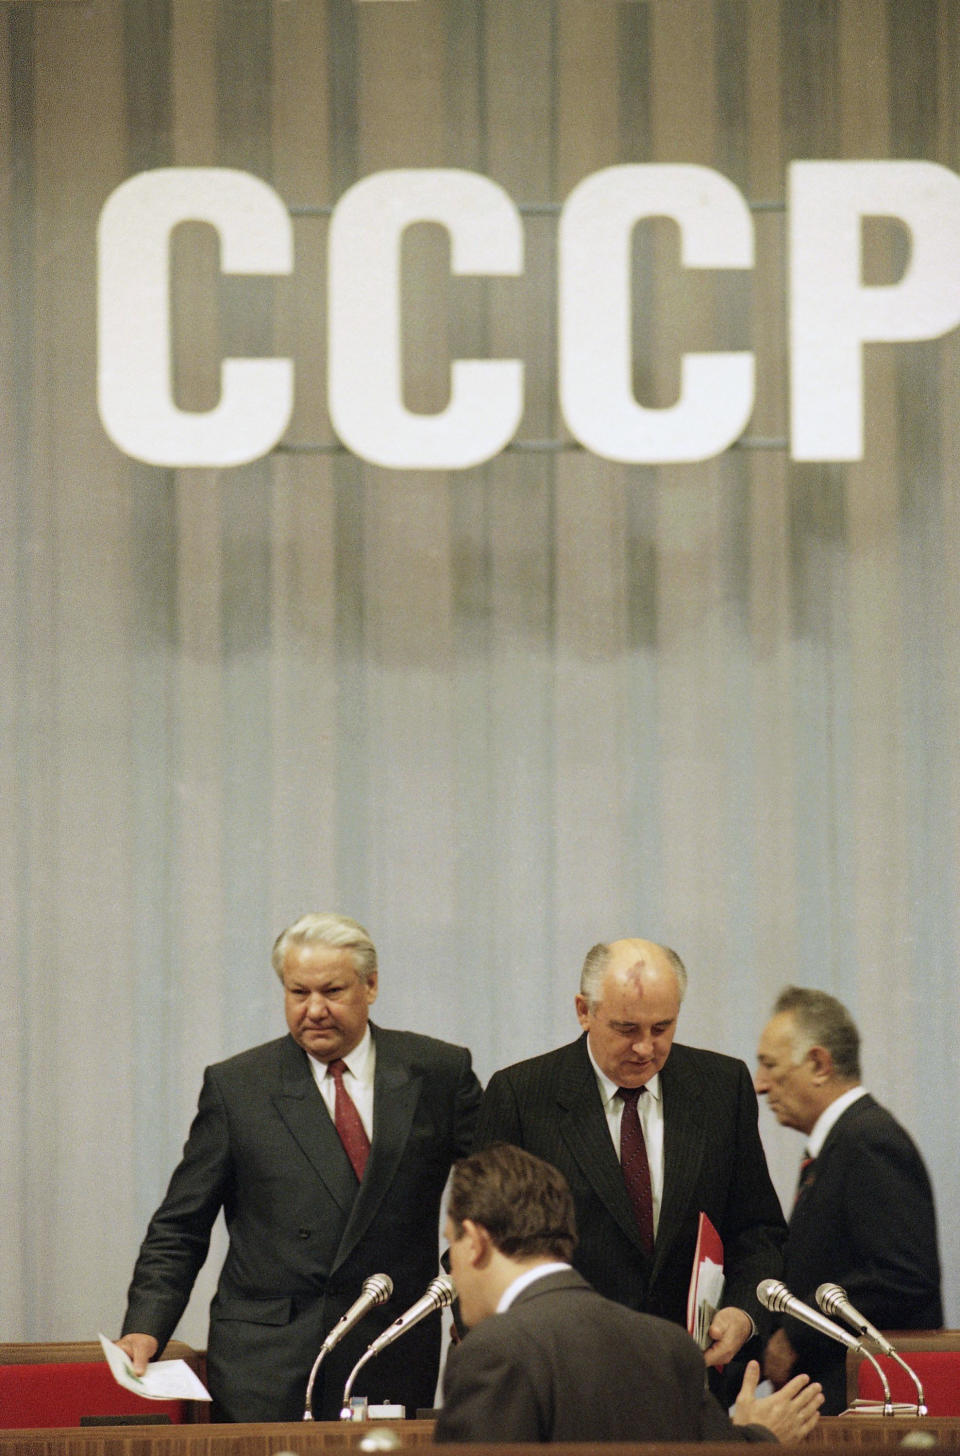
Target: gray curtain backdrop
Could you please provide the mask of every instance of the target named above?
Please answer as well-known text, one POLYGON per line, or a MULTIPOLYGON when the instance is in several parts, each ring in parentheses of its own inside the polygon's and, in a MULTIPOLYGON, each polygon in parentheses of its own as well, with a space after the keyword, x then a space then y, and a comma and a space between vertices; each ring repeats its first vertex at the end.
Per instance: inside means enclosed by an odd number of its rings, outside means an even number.
MULTIPOLYGON (((939 1204, 949 1323, 960 1319, 957 1115, 960 619, 957 339, 867 349, 867 456, 855 465, 793 465, 787 450, 784 246, 786 165, 795 158, 923 158, 960 168, 960 6, 953 0, 670 0, 84 0, 0 6, 0 956, 2 960, 0 1338, 74 1340, 117 1331, 136 1248, 183 1144, 204 1065, 283 1030, 280 989, 268 963, 274 935, 305 909, 339 908, 367 924, 382 956, 381 1020, 471 1045, 480 1075, 574 1036, 573 996, 584 951, 598 939, 638 933, 675 945, 691 971, 680 1037, 751 1060, 770 1002, 784 982, 823 987, 846 1001, 864 1033, 866 1083, 914 1132, 931 1169, 939 1204), (758 265, 749 278, 684 277, 669 229, 637 230, 636 389, 651 402, 673 398, 679 354, 691 348, 754 348, 758 359, 758 407, 744 442, 700 466, 612 466, 573 445, 555 403, 555 213, 577 180, 616 161, 699 161, 734 180, 754 209, 758 265), (526 272, 509 284, 447 283, 447 248, 430 233, 411 239, 405 282, 405 360, 411 409, 441 409, 450 355, 523 357, 527 407, 516 443, 488 465, 457 474, 397 474, 364 464, 339 447, 326 417, 323 328, 328 210, 351 182, 383 167, 462 166, 496 178, 525 216, 526 272), (163 165, 240 167, 272 182, 295 216, 296 274, 280 282, 217 279, 216 251, 201 228, 175 243, 176 383, 183 408, 212 408, 221 355, 278 352, 296 358, 298 402, 287 440, 265 460, 232 471, 164 470, 128 460, 105 437, 95 406, 95 229, 104 200, 126 176, 163 165)), ((761 1113, 765 1145, 786 1202, 802 1145, 761 1113)), ((878 224, 864 243, 874 280, 897 277, 904 240, 878 224)), ((207 1273, 179 1333, 204 1346, 207 1273)))

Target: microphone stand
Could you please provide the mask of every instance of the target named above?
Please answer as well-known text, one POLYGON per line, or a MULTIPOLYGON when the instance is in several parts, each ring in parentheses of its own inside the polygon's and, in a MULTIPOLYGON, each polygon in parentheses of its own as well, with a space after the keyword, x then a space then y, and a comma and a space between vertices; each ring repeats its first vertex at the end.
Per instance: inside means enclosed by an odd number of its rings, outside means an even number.
POLYGON ((915 1386, 917 1394, 916 1413, 918 1417, 926 1416, 929 1414, 922 1383, 913 1369, 900 1356, 896 1351, 892 1350, 890 1355, 910 1376, 915 1386))
MULTIPOLYGON (((819 1286, 815 1295, 818 1305, 826 1314, 843 1319, 860 1334, 861 1340, 870 1339, 885 1356, 892 1359, 905 1370, 917 1389, 916 1414, 919 1418, 928 1414, 923 1387, 914 1370, 902 1359, 893 1345, 882 1332, 876 1329, 851 1303, 844 1289, 836 1284, 825 1283, 819 1286)), ((863 1353, 870 1356, 864 1347, 863 1353)))
POLYGON ((892 1401, 891 1392, 887 1378, 878 1360, 867 1350, 862 1342, 856 1342, 855 1348, 872 1364, 879 1377, 884 1393, 884 1400, 880 1402, 855 1399, 852 1408, 864 1411, 874 1411, 878 1409, 883 1416, 894 1416, 896 1411, 892 1401))
POLYGON ((455 1288, 449 1275, 442 1273, 431 1281, 424 1295, 399 1317, 370 1344, 351 1372, 345 1386, 342 1399, 341 1420, 354 1420, 350 1405, 350 1398, 354 1381, 361 1368, 371 1359, 428 1315, 451 1304, 455 1297, 455 1288))
POLYGON ((311 1369, 306 1389, 304 1413, 302 1417, 302 1421, 313 1421, 312 1402, 314 1384, 320 1367, 331 1346, 324 1342, 311 1369))
MULTIPOLYGON (((835 1340, 849 1349, 855 1349, 871 1362, 877 1372, 884 1394, 881 1411, 884 1416, 895 1414, 889 1384, 880 1364, 862 1343, 823 1314, 797 1299, 780 1281, 765 1279, 757 1287, 757 1297, 765 1307, 775 1313, 784 1313, 805 1324, 819 1333, 835 1340)), ((879 1403, 864 1401, 861 1409, 876 1409, 879 1403)))
POLYGON ((350 1397, 354 1381, 361 1368, 379 1351, 369 1346, 351 1372, 344 1388, 340 1420, 353 1420, 350 1404, 350 1397))
MULTIPOLYGON (((922 1384, 916 1373, 891 1346, 880 1351, 887 1357, 895 1361, 910 1377, 916 1389, 917 1397, 915 1405, 908 1402, 891 1405, 889 1410, 884 1406, 883 1414, 913 1413, 918 1417, 926 1417, 929 1413, 922 1384)), ((880 1364, 861 1342, 860 1348, 879 1373, 886 1392, 887 1401, 891 1400, 889 1388, 880 1364)), ((876 1402, 854 1400, 854 1407, 865 1408, 876 1404, 876 1402)))
POLYGON ((324 1340, 310 1372, 305 1395, 305 1407, 302 1420, 313 1421, 312 1404, 313 1387, 321 1364, 328 1353, 370 1310, 386 1302, 393 1294, 393 1282, 388 1274, 375 1274, 364 1281, 361 1295, 339 1320, 324 1340))

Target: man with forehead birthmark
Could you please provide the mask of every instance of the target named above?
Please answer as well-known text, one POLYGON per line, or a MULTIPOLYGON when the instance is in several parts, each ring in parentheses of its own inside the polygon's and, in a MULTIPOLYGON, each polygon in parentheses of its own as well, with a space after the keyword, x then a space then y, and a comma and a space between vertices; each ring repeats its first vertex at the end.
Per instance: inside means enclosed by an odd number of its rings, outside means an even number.
POLYGON ((572 1264, 602 1295, 630 1307, 684 1325, 701 1211, 712 1221, 724 1245, 726 1281, 723 1304, 711 1322, 705 1365, 725 1367, 767 1322, 755 1294, 759 1280, 780 1275, 785 1226, 759 1137, 757 1101, 747 1066, 736 1058, 675 1043, 679 1011, 687 986, 686 968, 674 950, 640 938, 596 944, 586 955, 574 1007, 584 1034, 571 1044, 496 1072, 483 1096, 475 1146, 481 1148, 500 1141, 517 1145, 555 1165, 565 1176, 573 1192, 579 1240, 572 1264))
MULTIPOLYGON (((346 1378, 367 1344, 422 1294, 439 1269, 439 1203, 452 1161, 470 1147, 481 1092, 467 1050, 430 1037, 376 1027, 368 1019, 378 988, 377 952, 360 924, 339 914, 307 914, 278 936, 271 959, 282 985, 288 1034, 207 1068, 196 1114, 182 1157, 144 1239, 131 1282, 121 1344, 139 1374, 172 1336, 208 1250, 211 1227, 223 1208, 230 1242, 210 1312, 206 1365, 215 1421, 294 1420, 303 1416, 307 1378, 322 1341, 359 1295, 366 1277, 383 1272, 393 1280, 393 1298, 360 1321, 321 1365, 312 1397, 317 1419, 338 1417, 346 1378)), ((370 1365, 371 1394, 414 1408, 432 1405, 439 1370, 440 1322, 425 1321, 370 1365)))

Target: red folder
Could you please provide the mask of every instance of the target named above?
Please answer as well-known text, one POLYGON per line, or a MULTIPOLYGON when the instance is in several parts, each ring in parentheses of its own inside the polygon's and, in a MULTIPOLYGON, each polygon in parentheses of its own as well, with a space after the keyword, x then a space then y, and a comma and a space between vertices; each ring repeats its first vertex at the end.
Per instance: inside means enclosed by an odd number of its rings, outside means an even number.
POLYGON ((701 1211, 699 1217, 697 1241, 688 1295, 687 1316, 687 1330, 703 1350, 709 1343, 707 1332, 720 1303, 723 1284, 723 1264, 724 1254, 722 1240, 707 1215, 701 1211))

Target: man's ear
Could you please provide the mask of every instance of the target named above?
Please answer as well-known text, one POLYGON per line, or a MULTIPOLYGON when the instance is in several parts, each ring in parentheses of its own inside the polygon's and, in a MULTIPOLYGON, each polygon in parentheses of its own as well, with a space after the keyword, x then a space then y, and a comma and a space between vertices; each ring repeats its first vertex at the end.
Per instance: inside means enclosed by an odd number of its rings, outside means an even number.
POLYGON ((825 1048, 815 1044, 807 1051, 807 1058, 810 1060, 816 1081, 821 1082, 828 1081, 834 1074, 834 1065, 831 1053, 825 1048))
POLYGON ((490 1234, 484 1226, 466 1217, 462 1222, 463 1239, 471 1265, 475 1267, 479 1267, 486 1263, 493 1248, 493 1244, 490 1234))

